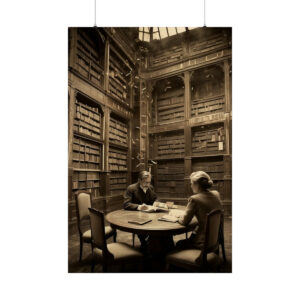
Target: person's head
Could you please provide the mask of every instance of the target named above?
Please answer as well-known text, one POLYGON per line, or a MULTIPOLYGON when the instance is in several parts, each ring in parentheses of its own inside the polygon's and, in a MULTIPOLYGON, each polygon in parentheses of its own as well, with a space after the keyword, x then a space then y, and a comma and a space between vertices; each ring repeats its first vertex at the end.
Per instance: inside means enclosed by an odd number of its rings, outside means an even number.
POLYGON ((198 172, 193 172, 190 176, 191 183, 191 187, 193 191, 193 193, 197 193, 201 191, 204 191, 212 187, 213 183, 213 182, 208 174, 203 171, 196 171, 198 172))
POLYGON ((139 173, 139 177, 138 175, 140 186, 141 184, 142 188, 149 188, 149 187, 151 183, 151 176, 150 172, 146 171, 142 171, 140 172, 139 173))

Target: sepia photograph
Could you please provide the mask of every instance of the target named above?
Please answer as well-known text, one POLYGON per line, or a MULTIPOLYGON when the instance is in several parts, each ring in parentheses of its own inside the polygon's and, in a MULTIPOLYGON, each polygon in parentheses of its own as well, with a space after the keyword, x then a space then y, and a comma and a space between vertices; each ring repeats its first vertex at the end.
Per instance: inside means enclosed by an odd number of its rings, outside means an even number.
POLYGON ((299 207, 298 191, 300 163, 298 130, 300 105, 299 98, 300 43, 298 38, 300 25, 297 1, 180 0, 122 1, 77 0, 25 1, 0 1, 1 45, 0 49, 1 115, 1 218, 1 279, 0 298, 6 300, 25 299, 36 300, 100 298, 121 300, 190 299, 200 297, 212 300, 300 299, 299 285, 300 257, 290 249, 299 249, 299 207))
POLYGON ((232 101, 232 33, 230 27, 95 27, 69 27, 68 34, 68 272, 73 273, 102 272, 174 272, 231 273, 232 251, 232 101))

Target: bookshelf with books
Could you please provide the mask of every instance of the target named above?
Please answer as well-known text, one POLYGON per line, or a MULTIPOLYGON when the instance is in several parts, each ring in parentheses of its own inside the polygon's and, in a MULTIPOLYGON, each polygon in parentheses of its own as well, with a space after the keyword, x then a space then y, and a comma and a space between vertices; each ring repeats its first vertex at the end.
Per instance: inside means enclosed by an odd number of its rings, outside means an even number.
POLYGON ((156 191, 158 196, 163 199, 184 198, 184 160, 180 159, 179 160, 163 161, 158 161, 156 168, 157 177, 156 182, 156 191))
POLYGON ((127 180, 128 176, 127 171, 128 171, 127 164, 128 159, 127 150, 120 149, 110 146, 109 151, 109 167, 110 173, 109 180, 110 188, 110 192, 112 196, 119 195, 123 194, 126 189, 128 181, 127 180))
POLYGON ((127 177, 126 173, 122 172, 111 172, 110 177, 110 188, 111 194, 112 196, 119 195, 124 193, 127 187, 127 177))
POLYGON ((77 32, 77 38, 76 61, 76 67, 79 73, 85 78, 97 86, 103 87, 104 81, 104 49, 105 47, 103 42, 97 33, 95 29, 91 28, 79 28, 77 32))
POLYGON ((167 49, 161 49, 157 51, 153 51, 153 52, 150 59, 150 63, 151 67, 158 67, 173 63, 178 61, 182 59, 183 57, 183 48, 181 44, 179 45, 175 45, 167 49))
POLYGON ((222 67, 219 65, 214 65, 209 67, 203 68, 196 70, 192 73, 191 80, 191 116, 194 117, 202 116, 221 112, 225 112, 225 104, 224 81, 224 73, 222 67))
POLYGON ((214 123, 216 124, 204 125, 193 128, 192 133, 192 154, 196 156, 199 155, 206 155, 221 154, 225 153, 226 149, 225 150, 226 145, 225 136, 224 123, 214 123))
POLYGON ((81 134, 89 137, 93 139, 100 140, 103 138, 103 115, 99 106, 100 105, 90 104, 88 98, 86 98, 78 93, 78 97, 76 99, 75 104, 76 110, 75 108, 74 125, 74 133, 81 134))
POLYGON ((198 39, 190 42, 189 45, 189 53, 191 56, 196 55, 203 55, 212 52, 216 52, 216 51, 228 48, 230 46, 229 37, 227 33, 221 29, 215 29, 211 30, 210 28, 207 28, 206 33, 202 38, 198 38, 198 39))
POLYGON ((72 191, 73 193, 77 191, 84 190, 91 192, 94 199, 100 198, 101 191, 100 193, 102 182, 100 173, 103 171, 103 140, 102 142, 103 134, 103 114, 101 106, 91 98, 77 91, 74 103, 74 114, 72 148, 72 191))
POLYGON ((109 91, 111 95, 124 103, 129 106, 130 102, 130 84, 133 85, 131 81, 131 75, 133 69, 125 55, 115 44, 111 43, 110 45, 109 62, 109 91))
POLYGON ((183 80, 180 76, 172 77, 158 81, 155 85, 153 90, 153 94, 154 102, 152 105, 152 115, 153 123, 168 123, 185 119, 184 118, 184 85, 183 80))
POLYGON ((157 146, 157 157, 155 157, 159 159, 176 158, 184 158, 185 148, 184 133, 181 129, 181 131, 173 131, 165 133, 157 134, 156 138, 157 146))
POLYGON ((113 114, 112 113, 110 117, 109 128, 109 142, 114 144, 119 145, 126 147, 128 147, 128 122, 121 118, 113 114))

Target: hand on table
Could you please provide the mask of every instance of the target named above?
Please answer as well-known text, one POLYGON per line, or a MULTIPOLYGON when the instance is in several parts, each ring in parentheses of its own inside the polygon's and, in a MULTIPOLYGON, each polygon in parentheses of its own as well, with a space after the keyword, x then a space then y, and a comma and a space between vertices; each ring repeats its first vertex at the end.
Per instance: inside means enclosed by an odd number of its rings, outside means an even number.
POLYGON ((143 204, 138 206, 137 210, 142 211, 144 211, 148 209, 148 205, 147 205, 143 203, 143 204))
POLYGON ((141 211, 150 212, 154 212, 155 210, 154 208, 143 203, 143 204, 138 206, 137 210, 141 211))

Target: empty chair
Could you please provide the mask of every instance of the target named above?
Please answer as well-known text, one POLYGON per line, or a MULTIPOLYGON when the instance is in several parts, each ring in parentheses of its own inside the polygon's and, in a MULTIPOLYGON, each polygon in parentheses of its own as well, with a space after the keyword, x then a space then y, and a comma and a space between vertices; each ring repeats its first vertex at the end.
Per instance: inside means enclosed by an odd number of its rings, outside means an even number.
POLYGON ((140 267, 142 264, 143 259, 143 255, 136 249, 124 243, 113 243, 107 244, 105 238, 104 213, 93 208, 89 208, 91 226, 93 250, 93 255, 92 272, 94 271, 94 267, 98 262, 102 264, 103 272, 107 272, 110 265, 119 265, 123 266, 127 263, 133 263, 140 267))
POLYGON ((223 213, 220 209, 216 209, 207 214, 206 217, 205 234, 204 243, 201 249, 190 248, 186 249, 180 249, 173 251, 167 255, 166 260, 167 265, 166 268, 168 271, 171 264, 178 267, 183 268, 189 271, 207 271, 218 266, 220 262, 219 253, 219 246, 221 243, 223 256, 223 260, 226 261, 225 254, 224 244, 223 223, 223 213))
MULTIPOLYGON (((78 228, 80 239, 80 253, 79 260, 81 261, 82 257, 83 245, 83 243, 87 243, 91 244, 91 228, 86 230, 86 226, 83 226, 84 220, 89 220, 89 213, 88 208, 92 207, 91 206, 92 200, 92 194, 86 191, 80 191, 75 194, 76 205, 77 221, 78 228)), ((114 230, 109 226, 105 226, 105 237, 108 238, 112 236, 114 237, 114 241, 116 241, 116 231, 114 230)), ((90 228, 90 223, 88 221, 87 223, 90 228)))

